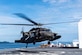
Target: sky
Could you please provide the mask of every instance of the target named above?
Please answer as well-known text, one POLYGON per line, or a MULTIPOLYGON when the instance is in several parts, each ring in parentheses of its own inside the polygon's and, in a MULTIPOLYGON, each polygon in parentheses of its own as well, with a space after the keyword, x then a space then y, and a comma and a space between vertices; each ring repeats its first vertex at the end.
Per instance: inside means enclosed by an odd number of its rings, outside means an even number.
MULTIPOLYGON (((66 22, 71 21, 78 20, 82 19, 82 0, 0 0, 0 23, 8 23, 23 24, 31 24, 31 23, 13 14, 16 13, 22 13, 24 14, 31 19, 39 23, 51 23, 62 22, 66 22)), ((43 26, 41 27, 47 28, 52 30, 52 32, 59 33, 57 34, 63 36, 58 40, 56 41, 72 41, 76 39, 78 39, 78 22, 74 22, 76 23, 67 23, 59 24, 49 25, 43 26)), ((30 26, 14 26, 4 25, 0 25, 0 41, 5 41, 14 42, 14 40, 22 38, 21 37, 21 31, 22 27, 24 27, 24 31, 28 32, 31 28, 34 28, 30 26)))

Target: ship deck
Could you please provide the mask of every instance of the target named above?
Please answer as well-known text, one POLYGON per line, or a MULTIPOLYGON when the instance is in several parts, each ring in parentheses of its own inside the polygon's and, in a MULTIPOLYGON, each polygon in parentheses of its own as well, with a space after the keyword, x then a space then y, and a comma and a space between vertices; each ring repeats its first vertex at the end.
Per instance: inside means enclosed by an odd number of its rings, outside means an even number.
POLYGON ((76 48, 14 48, 12 49, 1 49, 0 51, 0 55, 82 55, 82 49, 76 48))

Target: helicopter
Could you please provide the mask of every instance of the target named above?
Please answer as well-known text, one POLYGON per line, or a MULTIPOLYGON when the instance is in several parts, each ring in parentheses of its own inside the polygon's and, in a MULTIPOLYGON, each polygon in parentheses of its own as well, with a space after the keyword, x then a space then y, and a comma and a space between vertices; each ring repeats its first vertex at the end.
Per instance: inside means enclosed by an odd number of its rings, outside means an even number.
POLYGON ((49 29, 45 28, 43 28, 40 26, 53 24, 67 23, 77 22, 79 21, 70 21, 66 22, 52 23, 44 24, 38 23, 32 20, 25 15, 21 13, 14 13, 14 15, 16 15, 32 23, 33 24, 0 24, 3 25, 15 25, 28 26, 36 26, 36 28, 33 28, 27 32, 24 32, 22 28, 22 32, 20 33, 22 33, 22 37, 18 40, 15 40, 15 43, 27 43, 25 44, 33 43, 35 45, 36 42, 40 42, 48 40, 48 43, 50 43, 50 41, 53 41, 61 38, 61 35, 58 34, 53 32, 49 29))
MULTIPOLYGON (((26 24, 26 25, 28 25, 28 26, 38 26, 36 28, 33 28, 27 32, 25 32, 22 30, 22 36, 20 40, 15 40, 16 43, 25 43, 28 44, 28 43, 33 43, 35 45, 36 42, 42 42, 42 41, 48 40, 48 43, 51 41, 61 38, 61 36, 56 33, 53 33, 50 29, 47 29, 47 28, 43 28, 39 26, 45 25, 45 24, 41 24, 34 21, 25 16, 24 14, 21 14, 21 13, 16 13, 15 15, 19 16, 20 17, 27 20, 27 21, 31 22, 32 24, 26 24)), ((13 24, 14 25, 14 24, 13 24)), ((23 25, 23 24, 22 24, 23 25)), ((25 25, 25 24, 24 24, 25 25)))

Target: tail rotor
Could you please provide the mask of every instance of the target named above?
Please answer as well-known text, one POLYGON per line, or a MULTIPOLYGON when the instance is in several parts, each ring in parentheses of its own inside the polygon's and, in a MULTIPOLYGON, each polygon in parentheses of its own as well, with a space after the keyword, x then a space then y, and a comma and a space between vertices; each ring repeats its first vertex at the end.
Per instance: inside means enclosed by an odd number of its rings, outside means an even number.
POLYGON ((23 38, 24 35, 24 27, 22 27, 22 31, 21 32, 23 38))

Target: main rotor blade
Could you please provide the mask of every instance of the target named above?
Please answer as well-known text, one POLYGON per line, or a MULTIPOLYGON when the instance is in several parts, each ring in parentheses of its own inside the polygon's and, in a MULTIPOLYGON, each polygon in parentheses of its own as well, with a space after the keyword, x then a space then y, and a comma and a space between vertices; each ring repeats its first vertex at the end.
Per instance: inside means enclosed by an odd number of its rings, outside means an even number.
POLYGON ((1 25, 14 25, 25 26, 35 26, 32 24, 0 24, 1 25))
POLYGON ((75 21, 73 21, 61 22, 51 23, 43 24, 41 25, 46 25, 57 24, 69 23, 79 22, 79 20, 75 21))
POLYGON ((13 13, 16 15, 20 17, 25 19, 26 20, 27 20, 35 25, 37 25, 39 24, 25 16, 24 14, 20 13, 13 13))

